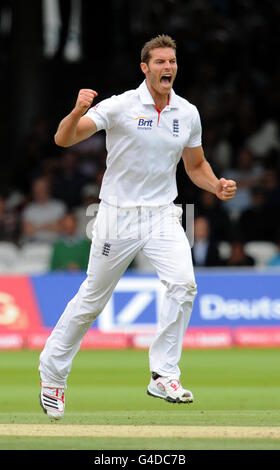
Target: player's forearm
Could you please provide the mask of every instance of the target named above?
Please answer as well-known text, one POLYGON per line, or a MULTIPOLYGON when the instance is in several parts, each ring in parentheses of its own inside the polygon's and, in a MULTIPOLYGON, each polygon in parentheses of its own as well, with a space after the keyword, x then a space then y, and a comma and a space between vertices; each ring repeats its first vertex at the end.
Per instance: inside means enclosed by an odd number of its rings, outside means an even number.
POLYGON ((82 116, 74 110, 70 114, 65 117, 60 123, 54 138, 56 144, 63 147, 69 147, 73 145, 77 142, 77 127, 80 120, 82 116))
POLYGON ((218 179, 215 175, 210 165, 207 160, 203 160, 200 164, 190 170, 187 171, 187 173, 190 178, 195 185, 202 189, 216 194, 217 187, 219 183, 218 179))

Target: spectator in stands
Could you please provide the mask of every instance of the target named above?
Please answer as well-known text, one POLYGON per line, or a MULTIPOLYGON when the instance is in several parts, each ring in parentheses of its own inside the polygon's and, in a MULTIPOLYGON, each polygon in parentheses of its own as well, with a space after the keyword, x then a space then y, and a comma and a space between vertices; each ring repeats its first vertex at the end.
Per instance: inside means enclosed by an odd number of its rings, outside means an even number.
POLYGON ((100 189, 98 185, 89 183, 84 186, 81 192, 82 204, 75 209, 74 212, 77 222, 77 233, 80 237, 84 238, 86 237, 91 239, 92 233, 92 226, 94 221, 97 214, 97 206, 94 206, 99 204, 99 189, 100 189))
POLYGON ((50 264, 50 270, 60 270, 77 271, 81 270, 85 271, 87 267, 90 249, 90 242, 88 239, 82 238, 77 235, 77 221, 75 217, 72 213, 67 213, 64 217, 61 223, 61 238, 54 243, 50 264))
POLYGON ((78 165, 77 156, 75 152, 71 150, 66 150, 62 156, 57 175, 56 176, 53 187, 53 193, 56 198, 63 201, 67 207, 71 210, 75 207, 81 204, 81 190, 88 180, 79 170, 78 165))
POLYGON ((253 154, 246 148, 244 147, 240 149, 237 158, 237 167, 226 171, 225 173, 225 177, 237 181, 238 186, 238 190, 236 194, 236 200, 228 201, 228 204, 224 204, 225 209, 230 212, 235 211, 239 214, 244 210, 250 207, 252 203, 250 188, 261 183, 264 172, 264 170, 261 165, 254 163, 253 154))
POLYGON ((275 209, 279 208, 280 204, 280 185, 278 173, 274 168, 267 168, 265 171, 263 181, 263 186, 265 190, 266 194, 266 198, 267 204, 270 207, 274 207, 275 209))
POLYGON ((273 241, 279 225, 278 217, 275 216, 275 209, 267 205, 266 198, 266 194, 264 188, 260 186, 256 186, 251 189, 252 206, 249 208, 243 211, 240 217, 239 224, 240 232, 245 242, 250 241, 273 241))
POLYGON ((41 175, 44 170, 45 160, 52 154, 53 150, 56 150, 53 144, 52 134, 50 134, 49 123, 45 118, 41 117, 35 120, 31 124, 29 132, 22 143, 21 148, 21 155, 17 162, 17 165, 14 171, 14 175, 16 183, 19 189, 25 193, 29 190, 30 182, 41 175))
POLYGON ((208 191, 202 191, 201 190, 198 203, 195 207, 195 216, 201 216, 207 218, 209 222, 211 229, 211 235, 213 239, 217 241, 228 240, 230 236, 232 228, 232 224, 227 212, 221 205, 219 200, 213 194, 208 191))
POLYGON ((226 262, 225 265, 229 267, 254 266, 255 264, 255 260, 250 256, 245 253, 244 247, 244 243, 241 239, 236 239, 232 241, 231 246, 230 253, 229 257, 226 262))
POLYGON ((279 150, 280 148, 279 131, 279 127, 276 121, 268 120, 261 124, 261 126, 254 134, 249 136, 247 140, 247 145, 257 157, 265 159, 269 152, 274 149, 279 150))
POLYGON ((2 195, 0 195, 0 241, 6 241, 14 243, 18 242, 20 226, 19 221, 19 215, 16 209, 8 206, 6 198, 2 195))
POLYGON ((101 132, 75 145, 75 152, 78 158, 78 167, 81 174, 85 176, 90 180, 95 177, 100 167, 106 165, 107 150, 106 149, 106 140, 105 133, 101 132))
POLYGON ((194 266, 206 267, 215 266, 221 266, 223 263, 219 253, 218 247, 216 243, 212 240, 210 230, 210 225, 208 219, 205 217, 200 216, 195 218, 194 223, 194 245, 192 249, 193 262, 194 266))
POLYGON ((35 241, 51 243, 57 239, 60 233, 60 222, 66 212, 66 208, 64 203, 55 199, 51 198, 49 183, 46 178, 40 177, 33 182, 32 191, 33 201, 28 204, 23 211, 22 216, 22 228, 23 242, 31 241, 35 241))

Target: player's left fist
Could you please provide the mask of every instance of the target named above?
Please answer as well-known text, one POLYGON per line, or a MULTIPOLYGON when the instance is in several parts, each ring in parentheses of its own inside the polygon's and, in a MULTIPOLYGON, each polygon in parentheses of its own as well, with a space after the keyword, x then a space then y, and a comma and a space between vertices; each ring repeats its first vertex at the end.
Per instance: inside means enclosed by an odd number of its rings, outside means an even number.
POLYGON ((237 186, 235 181, 231 180, 227 180, 224 178, 220 178, 217 185, 216 190, 216 196, 220 199, 224 201, 228 201, 234 198, 235 195, 237 190, 237 186))

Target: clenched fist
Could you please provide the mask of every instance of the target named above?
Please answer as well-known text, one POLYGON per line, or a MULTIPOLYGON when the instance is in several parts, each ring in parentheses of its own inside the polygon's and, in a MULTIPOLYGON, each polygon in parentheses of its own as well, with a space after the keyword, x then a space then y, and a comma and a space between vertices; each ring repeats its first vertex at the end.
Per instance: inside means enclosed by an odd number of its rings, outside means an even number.
POLYGON ((85 114, 85 113, 92 104, 92 103, 94 99, 99 94, 95 91, 90 89, 81 89, 79 92, 77 100, 75 106, 74 111, 81 115, 81 116, 85 114))
POLYGON ((232 180, 226 180, 225 178, 221 178, 218 183, 217 187, 216 188, 216 196, 220 199, 224 201, 228 201, 234 198, 237 189, 236 182, 232 180))

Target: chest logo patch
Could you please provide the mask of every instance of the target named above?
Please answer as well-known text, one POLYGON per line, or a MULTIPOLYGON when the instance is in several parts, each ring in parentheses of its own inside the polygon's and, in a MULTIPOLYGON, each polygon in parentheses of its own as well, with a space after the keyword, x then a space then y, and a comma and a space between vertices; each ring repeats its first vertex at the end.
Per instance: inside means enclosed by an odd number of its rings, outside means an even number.
POLYGON ((152 126, 153 120, 152 120, 145 116, 139 116, 135 118, 134 119, 138 121, 137 124, 137 129, 140 130, 151 130, 152 128, 152 126))
POLYGON ((177 119, 173 119, 173 136, 178 137, 179 135, 179 120, 177 119))

